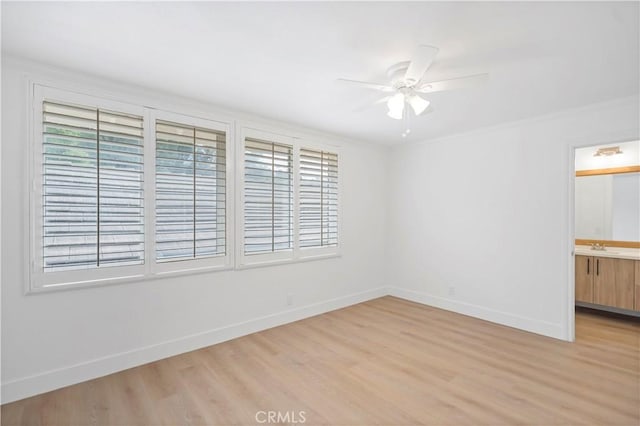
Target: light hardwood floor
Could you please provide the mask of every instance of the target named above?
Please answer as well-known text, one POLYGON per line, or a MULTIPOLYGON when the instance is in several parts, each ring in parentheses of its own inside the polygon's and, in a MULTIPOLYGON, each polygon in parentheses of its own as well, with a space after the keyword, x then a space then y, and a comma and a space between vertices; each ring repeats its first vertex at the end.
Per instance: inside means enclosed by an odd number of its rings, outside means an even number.
POLYGON ((577 343, 571 344, 390 297, 385 297, 69 387, 2 406, 2 425, 127 425, 256 424, 257 411, 295 412, 298 422, 302 410, 307 424, 356 425, 509 425, 516 424, 561 425, 591 424, 614 425, 640 425, 640 323, 581 312, 577 315, 577 343))

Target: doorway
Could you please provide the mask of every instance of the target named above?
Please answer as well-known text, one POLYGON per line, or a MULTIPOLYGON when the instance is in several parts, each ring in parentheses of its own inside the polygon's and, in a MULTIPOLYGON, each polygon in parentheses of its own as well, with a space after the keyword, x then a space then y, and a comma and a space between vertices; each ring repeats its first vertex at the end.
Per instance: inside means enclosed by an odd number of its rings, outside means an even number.
POLYGON ((580 338, 579 333, 587 318, 614 318, 618 321, 636 321, 640 316, 640 220, 640 141, 621 142, 573 148, 573 218, 573 274, 570 298, 569 317, 569 340, 580 338))

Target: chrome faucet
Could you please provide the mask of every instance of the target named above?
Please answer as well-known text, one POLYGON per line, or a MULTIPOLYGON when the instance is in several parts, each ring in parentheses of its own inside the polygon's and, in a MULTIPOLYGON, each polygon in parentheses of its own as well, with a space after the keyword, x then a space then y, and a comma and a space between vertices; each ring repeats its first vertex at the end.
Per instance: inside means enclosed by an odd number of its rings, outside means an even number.
POLYGON ((603 244, 596 243, 592 243, 591 246, 591 250, 595 250, 602 251, 606 250, 606 247, 603 242, 603 244))

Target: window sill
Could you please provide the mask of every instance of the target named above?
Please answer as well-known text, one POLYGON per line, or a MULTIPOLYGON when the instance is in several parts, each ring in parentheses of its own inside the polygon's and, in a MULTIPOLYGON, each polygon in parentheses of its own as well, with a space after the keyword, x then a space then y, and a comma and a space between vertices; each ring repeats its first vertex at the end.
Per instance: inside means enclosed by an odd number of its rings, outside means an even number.
POLYGON ((251 262, 242 264, 238 264, 235 269, 241 270, 268 267, 273 266, 301 263, 327 259, 337 258, 341 258, 342 254, 338 251, 339 252, 324 253, 322 254, 310 255, 293 259, 267 260, 259 262, 251 262))
POLYGON ((26 290, 25 295, 31 295, 56 292, 99 287, 122 284, 135 282, 139 282, 145 280, 145 275, 132 275, 134 276, 129 276, 114 278, 108 278, 93 280, 70 282, 72 283, 59 283, 34 286, 32 283, 26 290))
POLYGON ((242 270, 309 262, 320 260, 342 258, 341 251, 334 251, 318 254, 308 255, 293 259, 274 259, 251 263, 232 265, 225 265, 198 267, 168 271, 107 278, 92 280, 80 281, 69 283, 48 284, 36 287, 31 286, 26 290, 25 295, 32 295, 74 290, 143 282, 162 279, 195 275, 214 272, 225 271, 242 270))
POLYGON ((224 265, 220 266, 210 266, 179 269, 168 271, 109 278, 81 281, 69 283, 63 283, 42 285, 37 287, 32 286, 28 288, 25 294, 30 295, 55 292, 108 286, 132 283, 138 283, 155 280, 177 277, 196 275, 213 272, 224 271, 229 271, 234 269, 232 265, 224 265))

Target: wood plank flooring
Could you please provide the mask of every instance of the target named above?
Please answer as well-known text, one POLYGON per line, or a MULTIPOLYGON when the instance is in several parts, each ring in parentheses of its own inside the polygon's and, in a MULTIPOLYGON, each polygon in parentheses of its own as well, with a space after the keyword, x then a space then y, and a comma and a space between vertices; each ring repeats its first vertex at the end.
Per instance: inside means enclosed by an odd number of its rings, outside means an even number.
POLYGON ((640 322, 582 312, 577 313, 577 342, 571 344, 391 297, 385 297, 265 331, 2 406, 2 425, 252 425, 268 419, 268 411, 279 411, 281 423, 317 425, 512 425, 516 424, 549 425, 640 425, 640 322))

